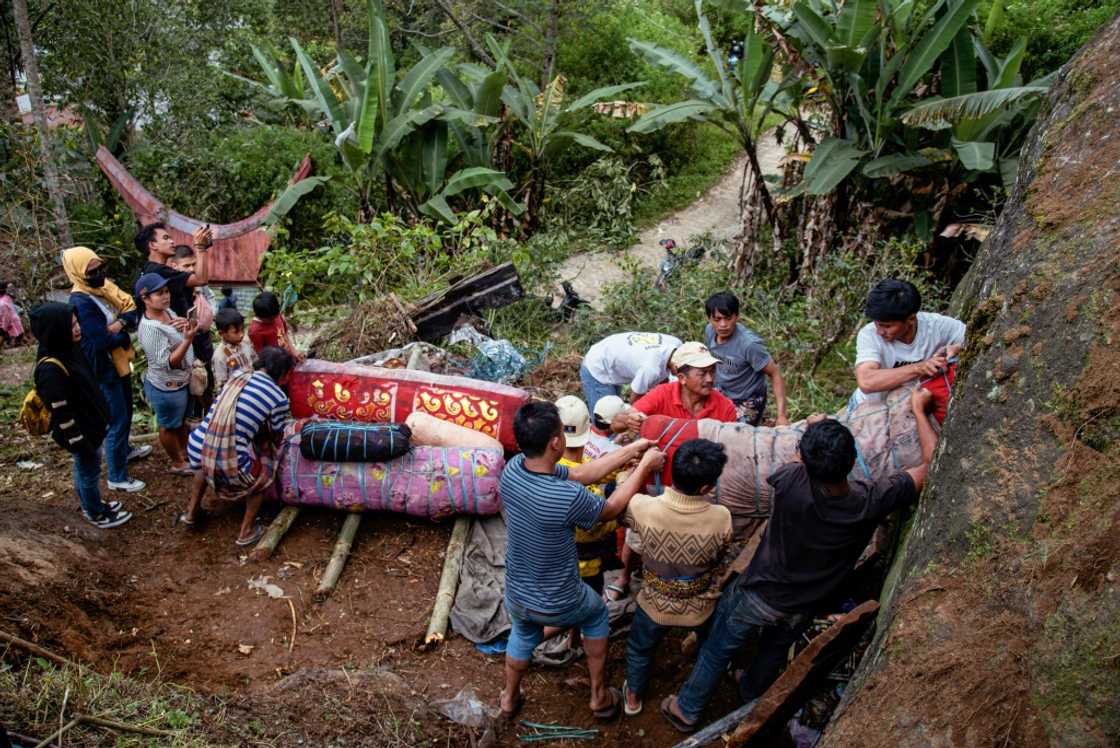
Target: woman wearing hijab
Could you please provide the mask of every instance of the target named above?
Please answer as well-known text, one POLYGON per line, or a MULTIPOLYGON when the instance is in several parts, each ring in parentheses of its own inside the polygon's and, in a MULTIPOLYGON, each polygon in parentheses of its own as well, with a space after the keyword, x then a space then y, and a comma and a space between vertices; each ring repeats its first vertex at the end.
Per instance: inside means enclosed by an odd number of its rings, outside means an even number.
POLYGON ((133 408, 130 361, 134 356, 128 331, 136 329, 139 314, 133 298, 106 276, 106 265, 90 248, 78 246, 65 250, 62 257, 63 267, 72 284, 69 300, 76 313, 82 333, 81 345, 90 369, 108 404, 109 426, 106 438, 106 457, 109 489, 133 492, 143 490, 146 483, 129 476, 128 461, 146 456, 152 451, 150 446, 130 447, 129 442, 133 408))
POLYGON ((100 449, 108 428, 108 409, 106 401, 78 344, 82 335, 73 306, 59 303, 47 303, 38 306, 31 312, 31 329, 39 342, 38 359, 34 372, 35 389, 51 414, 50 430, 55 441, 72 454, 74 485, 85 519, 99 528, 107 529, 119 526, 130 520, 132 514, 123 510, 120 502, 103 502, 99 486, 101 457, 100 449))

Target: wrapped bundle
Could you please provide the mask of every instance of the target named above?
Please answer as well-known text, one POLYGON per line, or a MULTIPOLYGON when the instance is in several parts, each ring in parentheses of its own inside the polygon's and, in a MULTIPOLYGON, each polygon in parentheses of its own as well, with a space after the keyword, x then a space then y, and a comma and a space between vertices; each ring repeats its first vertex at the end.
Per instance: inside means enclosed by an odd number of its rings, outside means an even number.
MULTIPOLYGON (((691 420, 654 416, 646 420, 641 429, 641 436, 655 440, 667 453, 667 471, 662 480, 671 481, 668 466, 677 447, 689 438, 705 438, 724 445, 729 459, 717 486, 716 500, 731 511, 737 532, 747 519, 769 517, 772 489, 766 480, 777 468, 793 459, 807 423, 803 420, 783 427, 755 427, 740 423, 725 423, 709 419, 691 420)), ((910 403, 911 386, 892 390, 882 402, 866 401, 853 409, 845 408, 833 416, 850 429, 856 442, 857 460, 849 477, 854 479, 875 480, 895 471, 917 466, 921 461, 920 445, 910 403)))
POLYGON ((346 511, 390 511, 436 520, 456 514, 492 515, 499 512, 498 482, 505 463, 502 450, 450 448, 416 446, 404 456, 385 462, 344 462, 309 460, 303 457, 300 448, 300 433, 287 436, 279 451, 275 484, 276 497, 285 503, 329 507, 346 511))
POLYGON ((409 451, 411 433, 408 426, 400 424, 371 424, 328 421, 305 422, 300 429, 300 451, 304 459, 346 462, 382 462, 400 457, 409 451))
POLYGON ((513 419, 519 407, 529 400, 528 393, 515 387, 463 377, 441 375, 420 371, 308 360, 292 371, 289 386, 292 414, 297 418, 317 417, 335 420, 374 423, 403 423, 411 412, 419 412, 496 438, 507 451, 517 451, 513 431, 513 419))

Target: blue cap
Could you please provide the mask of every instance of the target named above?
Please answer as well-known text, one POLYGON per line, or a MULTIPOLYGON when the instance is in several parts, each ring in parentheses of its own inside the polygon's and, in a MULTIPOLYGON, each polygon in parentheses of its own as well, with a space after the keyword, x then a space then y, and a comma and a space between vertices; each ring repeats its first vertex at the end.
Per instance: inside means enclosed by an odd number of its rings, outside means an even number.
POLYGON ((145 294, 150 294, 163 288, 168 284, 168 280, 157 273, 144 273, 137 281, 135 287, 135 292, 137 296, 142 296, 145 294))

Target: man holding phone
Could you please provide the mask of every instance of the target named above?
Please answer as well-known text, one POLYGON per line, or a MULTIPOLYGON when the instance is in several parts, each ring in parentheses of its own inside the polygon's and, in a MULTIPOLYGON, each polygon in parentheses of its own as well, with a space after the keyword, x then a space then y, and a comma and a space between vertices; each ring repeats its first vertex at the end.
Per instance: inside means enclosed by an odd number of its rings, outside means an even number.
MULTIPOLYGON (((193 270, 180 270, 170 266, 176 255, 175 241, 163 222, 145 225, 134 238, 135 247, 148 257, 141 274, 154 273, 165 279, 170 293, 170 308, 177 316, 171 323, 181 332, 187 329, 189 313, 194 305, 194 289, 209 284, 208 251, 213 242, 212 230, 208 224, 200 226, 193 231, 191 248, 196 259, 193 270)), ((209 361, 213 351, 209 329, 200 329, 192 344, 194 355, 203 361, 209 361)), ((137 298, 137 305, 143 314, 144 307, 142 299, 137 298)))

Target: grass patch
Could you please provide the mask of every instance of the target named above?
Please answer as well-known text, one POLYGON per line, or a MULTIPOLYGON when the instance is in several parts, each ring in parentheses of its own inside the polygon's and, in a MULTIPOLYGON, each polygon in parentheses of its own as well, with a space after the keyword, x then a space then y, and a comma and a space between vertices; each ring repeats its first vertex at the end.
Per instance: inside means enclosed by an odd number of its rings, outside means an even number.
POLYGON ((38 657, 27 659, 21 667, 5 662, 0 664, 0 692, 6 695, 0 702, 0 721, 10 730, 30 736, 46 737, 80 713, 133 725, 178 732, 175 737, 158 737, 111 731, 99 726, 80 724, 66 731, 63 739, 67 745, 104 745, 107 737, 115 735, 113 745, 122 748, 137 746, 162 746, 166 748, 203 748, 214 743, 200 732, 204 714, 220 722, 223 717, 220 707, 188 690, 157 681, 147 682, 131 679, 116 671, 106 676, 83 666, 62 668, 38 657))
POLYGON ((662 183, 637 198, 634 207, 634 220, 639 230, 648 227, 693 203, 722 179, 742 152, 738 143, 713 127, 697 127, 690 130, 688 137, 695 141, 690 148, 695 157, 675 165, 662 183))

